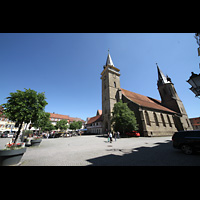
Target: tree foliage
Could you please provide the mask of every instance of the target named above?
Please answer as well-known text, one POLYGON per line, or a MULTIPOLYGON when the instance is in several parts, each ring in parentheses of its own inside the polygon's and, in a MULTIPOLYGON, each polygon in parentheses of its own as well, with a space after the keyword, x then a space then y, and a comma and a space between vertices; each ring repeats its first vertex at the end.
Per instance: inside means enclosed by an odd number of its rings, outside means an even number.
POLYGON ((43 126, 41 128, 42 131, 51 131, 55 129, 55 126, 51 123, 50 118, 47 122, 46 120, 46 124, 43 126))
POLYGON ((68 121, 64 119, 63 119, 59 121, 57 121, 56 125, 56 129, 65 130, 67 130, 68 126, 68 121))
POLYGON ((41 111, 39 114, 39 117, 38 118, 33 124, 34 127, 39 128, 39 130, 46 131, 51 131, 55 129, 55 128, 51 122, 50 119, 50 113, 46 113, 45 111, 41 111))
POLYGON ((4 109, 3 113, 8 119, 16 122, 20 125, 14 142, 15 143, 18 137, 22 127, 23 122, 28 123, 30 122, 35 123, 38 119, 40 115, 44 110, 45 106, 48 104, 45 99, 46 99, 44 93, 37 93, 36 91, 29 89, 25 89, 25 91, 17 90, 16 92, 10 93, 10 97, 7 97, 7 103, 1 105, 4 109))
POLYGON ((120 102, 116 103, 114 106, 112 114, 113 114, 112 120, 111 120, 114 131, 120 131, 118 132, 125 134, 123 133, 129 132, 134 130, 138 130, 138 126, 136 118, 134 112, 129 109, 126 103, 123 103, 121 99, 120 102))
POLYGON ((73 130, 80 129, 82 126, 82 122, 80 121, 75 121, 71 123, 69 128, 73 130))

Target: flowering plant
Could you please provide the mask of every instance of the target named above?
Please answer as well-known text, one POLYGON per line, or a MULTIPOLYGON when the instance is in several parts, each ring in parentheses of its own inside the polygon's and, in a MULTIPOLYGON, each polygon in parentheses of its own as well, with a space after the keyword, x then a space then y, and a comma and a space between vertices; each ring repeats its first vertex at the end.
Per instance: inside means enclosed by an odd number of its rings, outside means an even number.
POLYGON ((25 147, 25 143, 16 143, 10 142, 5 145, 7 147, 5 149, 7 150, 24 148, 25 147))
POLYGON ((38 136, 34 136, 33 139, 34 140, 35 140, 42 138, 38 136))

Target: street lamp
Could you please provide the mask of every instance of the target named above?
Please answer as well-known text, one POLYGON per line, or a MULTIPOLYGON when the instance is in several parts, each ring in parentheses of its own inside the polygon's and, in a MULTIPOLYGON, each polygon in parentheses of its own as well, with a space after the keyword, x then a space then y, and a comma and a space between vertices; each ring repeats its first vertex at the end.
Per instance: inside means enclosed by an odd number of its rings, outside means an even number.
MULTIPOLYGON (((191 72, 192 74, 188 80, 187 81, 192 87, 190 89, 195 95, 195 97, 199 97, 200 95, 200 74, 196 74, 193 72, 191 72)), ((195 36, 194 36, 196 40, 198 45, 199 45, 199 48, 197 49, 198 51, 198 56, 200 56, 200 33, 195 33, 195 36)))
POLYGON ((189 79, 189 80, 186 81, 192 86, 190 89, 196 96, 196 97, 200 96, 200 74, 196 74, 192 72, 192 74, 189 79))

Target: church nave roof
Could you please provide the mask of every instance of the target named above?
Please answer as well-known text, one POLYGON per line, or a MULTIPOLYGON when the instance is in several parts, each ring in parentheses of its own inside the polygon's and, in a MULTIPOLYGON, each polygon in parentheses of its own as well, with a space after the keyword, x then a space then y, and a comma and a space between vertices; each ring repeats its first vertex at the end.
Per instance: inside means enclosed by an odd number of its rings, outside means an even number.
POLYGON ((177 113, 174 111, 169 109, 162 105, 161 106, 161 101, 157 100, 153 98, 149 97, 139 94, 126 90, 121 88, 122 94, 127 97, 127 98, 140 106, 146 107, 158 110, 174 113, 177 113))

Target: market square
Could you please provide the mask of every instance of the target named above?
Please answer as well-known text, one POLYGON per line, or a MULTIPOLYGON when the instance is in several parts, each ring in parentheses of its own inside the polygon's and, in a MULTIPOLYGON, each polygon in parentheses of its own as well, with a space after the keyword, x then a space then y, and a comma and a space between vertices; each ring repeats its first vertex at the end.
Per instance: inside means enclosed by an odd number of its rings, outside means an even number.
MULTIPOLYGON (((172 144, 171 137, 154 137, 124 138, 117 139, 116 142, 108 143, 107 137, 91 135, 93 136, 79 136, 67 138, 43 139, 41 143, 38 147, 29 147, 17 166, 199 166, 200 164, 199 154, 192 155, 188 156, 184 154, 179 150, 173 149, 172 144)), ((0 148, 3 148, 6 142, 10 141, 10 138, 0 138, 0 148)))

